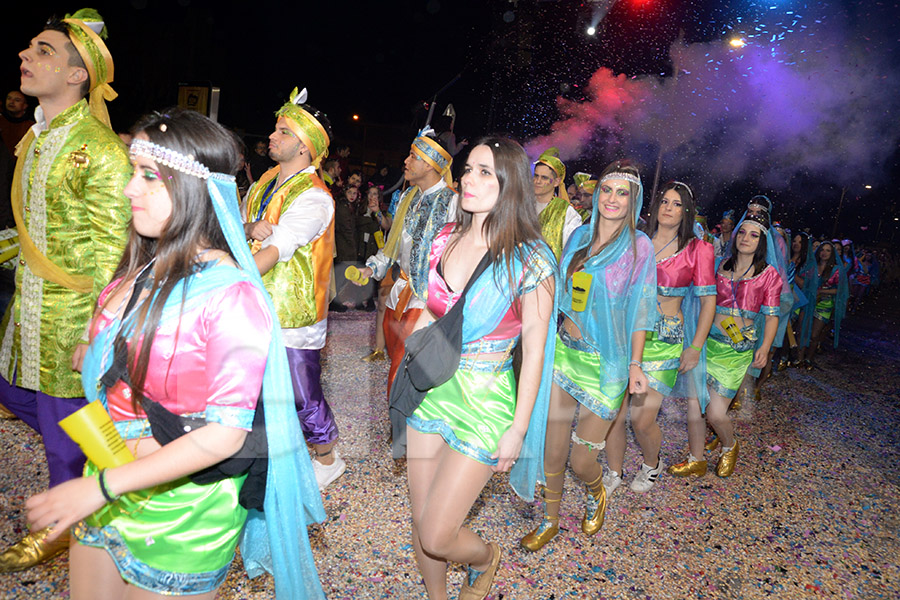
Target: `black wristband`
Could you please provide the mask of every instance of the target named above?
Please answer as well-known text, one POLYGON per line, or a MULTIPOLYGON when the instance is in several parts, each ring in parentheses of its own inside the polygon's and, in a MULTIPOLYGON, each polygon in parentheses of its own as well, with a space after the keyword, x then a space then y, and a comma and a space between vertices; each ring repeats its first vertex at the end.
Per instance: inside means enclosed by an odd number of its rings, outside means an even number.
POLYGON ((118 496, 112 496, 106 486, 105 475, 105 469, 100 469, 98 476, 98 482, 99 488, 106 501, 109 503, 115 502, 118 498, 118 496))

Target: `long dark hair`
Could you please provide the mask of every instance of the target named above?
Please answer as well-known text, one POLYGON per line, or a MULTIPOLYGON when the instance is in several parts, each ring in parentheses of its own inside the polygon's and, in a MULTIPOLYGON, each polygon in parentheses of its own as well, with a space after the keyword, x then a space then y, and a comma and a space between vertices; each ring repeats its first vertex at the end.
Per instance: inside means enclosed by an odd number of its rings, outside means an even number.
POLYGON ((658 214, 662 198, 667 191, 674 190, 680 197, 683 210, 682 219, 678 229, 678 245, 677 250, 681 251, 695 236, 694 227, 696 212, 695 203, 692 192, 683 182, 671 181, 664 185, 652 202, 650 209, 650 217, 645 231, 651 238, 656 233, 658 226, 658 214))
MULTIPOLYGON (((591 254, 592 243, 578 250, 574 253, 567 270, 567 279, 571 278, 573 274, 582 268, 589 258, 600 253, 610 244, 616 240, 621 233, 623 228, 627 227, 631 238, 633 255, 636 255, 636 201, 640 189, 640 185, 628 181, 630 194, 628 212, 624 220, 606 242, 599 247, 595 253, 591 254)), ((618 172, 630 174, 640 178, 639 170, 630 160, 620 160, 612 163, 605 168, 601 174, 594 194, 595 202, 604 177, 611 173, 618 172)), ((597 217, 592 234, 592 241, 599 235, 599 219, 597 217)))
MULTIPOLYGON (((762 272, 767 267, 767 235, 764 230, 757 228, 760 232, 759 242, 753 256, 753 277, 762 272)), ((730 255, 726 261, 722 265, 723 270, 729 271, 733 272, 737 257, 737 239, 740 229, 749 218, 749 217, 742 221, 739 225, 732 237, 730 245, 730 255)))
POLYGON ((831 246, 831 255, 825 264, 825 268, 821 271, 822 275, 826 278, 830 276, 833 270, 837 265, 837 254, 835 250, 835 244, 830 241, 824 241, 817 247, 815 254, 816 262, 817 266, 822 264, 821 254, 821 250, 823 246, 827 245, 831 246))
MULTIPOLYGON (((805 232, 802 231, 795 234, 795 237, 800 237, 800 248, 799 253, 797 257, 798 265, 803 265, 806 261, 808 252, 809 242, 810 244, 809 235, 805 232)), ((791 260, 794 260, 793 251, 792 253, 791 260)))
MULTIPOLYGON (((123 279, 117 289, 136 276, 155 256, 148 298, 158 295, 153 303, 144 302, 136 314, 134 336, 143 335, 137 355, 137 343, 131 343, 128 352, 128 368, 133 395, 132 399, 135 410, 142 399, 152 345, 165 303, 176 284, 195 270, 197 249, 216 249, 231 254, 215 213, 205 180, 173 169, 157 161, 157 166, 172 203, 172 212, 158 239, 141 236, 130 223, 126 249, 113 277, 123 279)), ((132 135, 143 133, 152 142, 193 157, 214 172, 232 174, 238 169, 239 151, 232 135, 226 129, 197 112, 171 107, 161 113, 156 112, 143 116, 132 128, 132 135)))
MULTIPOLYGON (((498 199, 483 221, 483 235, 487 239, 489 251, 497 272, 496 267, 502 257, 505 262, 510 284, 510 290, 516 291, 518 276, 513 273, 512 262, 519 245, 541 239, 541 231, 537 213, 532 174, 528 158, 523 148, 515 140, 490 135, 479 140, 473 147, 486 146, 493 155, 495 174, 499 184, 498 199)), ((459 235, 447 250, 449 252, 462 236, 473 226, 473 214, 462 209, 462 202, 458 202, 456 214, 456 231, 459 235)), ((528 256, 520 255, 521 260, 525 261, 528 256)))

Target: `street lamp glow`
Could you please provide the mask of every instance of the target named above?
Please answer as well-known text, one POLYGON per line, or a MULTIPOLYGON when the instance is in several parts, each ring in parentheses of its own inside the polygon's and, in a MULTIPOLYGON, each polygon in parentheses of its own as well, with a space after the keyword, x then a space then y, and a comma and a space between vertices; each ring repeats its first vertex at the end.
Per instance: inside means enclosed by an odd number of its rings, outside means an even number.
POLYGON ((596 28, 593 26, 589 26, 587 29, 587 34, 591 36, 595 35, 596 31, 596 28))
POLYGON ((358 114, 353 114, 352 116, 352 120, 357 121, 358 121, 360 117, 359 116, 358 114))
POLYGON ((734 48, 741 48, 745 46, 746 45, 746 41, 744 39, 740 38, 732 38, 729 42, 730 46, 734 48))
POLYGON ((864 186, 866 190, 867 189, 872 189, 872 185, 868 185, 868 184, 864 186))

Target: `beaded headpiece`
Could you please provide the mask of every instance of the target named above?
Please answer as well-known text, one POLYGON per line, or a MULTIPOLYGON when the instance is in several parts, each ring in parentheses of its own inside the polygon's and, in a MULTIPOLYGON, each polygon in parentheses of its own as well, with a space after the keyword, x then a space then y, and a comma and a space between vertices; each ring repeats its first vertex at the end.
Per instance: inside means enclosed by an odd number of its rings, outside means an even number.
POLYGON ((742 223, 750 223, 760 228, 764 233, 768 233, 769 226, 768 219, 762 215, 752 214, 747 214, 742 222, 742 223))
POLYGON ((689 185, 683 182, 676 180, 671 181, 674 185, 678 185, 682 186, 686 189, 690 196, 693 201, 694 197, 694 196, 692 191, 689 185))
POLYGON ((642 184, 640 178, 632 174, 624 172, 612 172, 600 178, 600 183, 613 179, 622 179, 630 182, 636 185, 641 186, 642 184))
POLYGON ((69 32, 68 37, 82 59, 89 74, 90 86, 89 103, 92 114, 102 122, 109 126, 110 122, 105 103, 116 98, 117 94, 110 85, 114 77, 114 64, 110 53, 103 40, 107 37, 107 29, 101 16, 95 9, 81 9, 63 19, 69 32))
POLYGON ((188 155, 143 139, 133 139, 129 149, 131 157, 140 156, 152 159, 156 163, 164 165, 174 170, 206 180, 212 176, 219 178, 228 177, 234 178, 223 174, 212 173, 210 169, 195 159, 192 155, 188 155))
POLYGON ((757 206, 765 210, 771 214, 773 206, 771 200, 767 196, 763 195, 757 195, 752 197, 747 206, 749 208, 755 206, 757 206))
POLYGON ((728 219, 728 220, 732 221, 732 224, 735 220, 735 213, 734 209, 729 209, 723 212, 722 220, 728 219))
POLYGON ((295 87, 290 94, 289 99, 276 113, 276 117, 284 117, 291 131, 297 136, 310 152, 311 161, 313 166, 318 168, 327 157, 330 139, 325 129, 317 117, 325 115, 317 111, 310 112, 300 105, 306 103, 308 94, 305 87, 301 92, 295 87))

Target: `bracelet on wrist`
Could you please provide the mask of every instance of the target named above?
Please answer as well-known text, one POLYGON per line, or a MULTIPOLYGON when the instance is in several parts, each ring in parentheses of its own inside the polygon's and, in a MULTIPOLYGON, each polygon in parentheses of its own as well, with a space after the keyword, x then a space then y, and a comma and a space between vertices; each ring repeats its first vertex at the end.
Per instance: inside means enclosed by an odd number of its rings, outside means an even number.
POLYGON ((629 367, 634 366, 636 366, 640 368, 642 366, 641 362, 636 360, 633 360, 629 362, 629 367))
POLYGON ((98 485, 101 492, 105 500, 109 503, 115 502, 119 497, 110 493, 107 487, 105 479, 106 469, 101 469, 98 474, 98 485))
POLYGON ((691 343, 689 346, 690 348, 698 352, 700 352, 703 350, 699 347, 698 347, 691 343))

